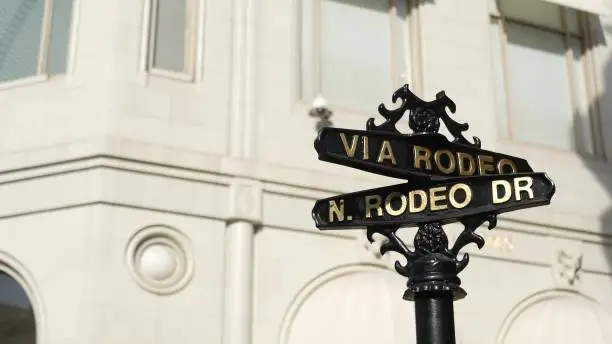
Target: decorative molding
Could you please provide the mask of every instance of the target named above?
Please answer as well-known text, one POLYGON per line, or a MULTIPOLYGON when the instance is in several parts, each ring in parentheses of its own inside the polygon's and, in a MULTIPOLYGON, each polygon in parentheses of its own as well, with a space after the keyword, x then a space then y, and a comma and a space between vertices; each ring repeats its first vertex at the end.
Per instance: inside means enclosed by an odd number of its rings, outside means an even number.
POLYGON ((555 279, 555 284, 559 287, 574 289, 579 287, 580 283, 580 278, 582 267, 582 260, 583 256, 582 252, 573 251, 568 251, 564 249, 557 249, 555 252, 555 259, 553 262, 554 275, 555 279))
POLYGON ((230 185, 230 197, 229 204, 228 221, 245 220, 257 225, 262 223, 263 217, 263 208, 262 204, 263 196, 263 186, 261 182, 245 179, 241 179, 235 178, 230 185))
POLYGON ((141 229, 134 234, 128 243, 126 251, 126 260, 128 269, 134 281, 145 290, 158 295, 166 295, 175 293, 183 289, 190 281, 194 272, 194 260, 190 241, 183 233, 171 227, 164 225, 152 225, 141 229))
POLYGON ((580 276, 582 271, 583 253, 582 242, 574 240, 557 238, 552 238, 551 267, 555 287, 560 289, 577 290, 580 286, 580 276))

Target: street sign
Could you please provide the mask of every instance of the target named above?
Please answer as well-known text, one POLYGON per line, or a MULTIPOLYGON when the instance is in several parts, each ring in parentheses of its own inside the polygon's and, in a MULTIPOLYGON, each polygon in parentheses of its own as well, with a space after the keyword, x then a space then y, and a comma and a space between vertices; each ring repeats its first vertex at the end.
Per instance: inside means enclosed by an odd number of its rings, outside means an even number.
POLYGON ((381 103, 377 111, 386 120, 378 125, 373 117, 366 121, 366 131, 337 128, 323 128, 314 142, 319 160, 342 165, 385 176, 407 179, 407 183, 360 191, 318 200, 312 210, 312 217, 320 230, 366 228, 366 238, 373 243, 375 233, 387 238, 379 247, 381 256, 391 251, 400 255, 405 259, 395 261, 394 267, 399 274, 408 278, 403 298, 415 302, 417 344, 455 344, 454 333, 453 301, 467 296, 458 275, 469 263, 469 253, 459 254, 466 245, 474 243, 481 249, 486 240, 475 232, 486 222, 490 230, 497 225, 497 214, 550 204, 555 191, 554 183, 545 173, 533 171, 526 160, 482 149, 480 139, 473 136, 471 141, 462 135, 470 125, 453 121, 447 112, 455 113, 456 105, 443 91, 438 93, 435 100, 427 102, 414 95, 406 83, 392 94, 392 102, 402 101, 398 108, 389 110, 381 103), (449 241, 442 225, 458 221, 465 227, 453 243, 449 241), (396 233, 401 227, 419 227, 413 237, 413 248, 408 246, 396 233), (395 125, 407 113, 411 134, 402 134, 395 125), (438 133, 441 123, 445 126, 453 141, 438 133))
POLYGON ((470 177, 444 178, 416 183, 412 182, 346 194, 320 200, 316 202, 312 212, 313 219, 319 229, 345 229, 390 226, 410 227, 423 223, 436 221, 445 224, 455 222, 467 216, 484 213, 496 214, 549 204, 555 191, 554 182, 544 173, 522 173, 518 174, 476 176, 470 177))
POLYGON ((445 136, 437 133, 423 133, 408 135, 398 133, 379 131, 367 131, 328 127, 321 130, 315 142, 315 147, 319 160, 343 165, 366 171, 391 177, 406 179, 416 176, 428 177, 433 176, 446 176, 450 177, 533 172, 526 160, 508 155, 488 151, 469 145, 450 142, 445 136))

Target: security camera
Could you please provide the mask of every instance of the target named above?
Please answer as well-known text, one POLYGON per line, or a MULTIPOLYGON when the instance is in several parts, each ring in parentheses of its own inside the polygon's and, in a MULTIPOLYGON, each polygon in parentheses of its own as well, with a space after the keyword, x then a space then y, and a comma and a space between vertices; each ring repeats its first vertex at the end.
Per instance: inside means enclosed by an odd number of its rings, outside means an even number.
POLYGON ((328 120, 333 113, 327 106, 327 101, 320 94, 312 101, 312 106, 308 114, 312 117, 316 117, 322 120, 328 120))

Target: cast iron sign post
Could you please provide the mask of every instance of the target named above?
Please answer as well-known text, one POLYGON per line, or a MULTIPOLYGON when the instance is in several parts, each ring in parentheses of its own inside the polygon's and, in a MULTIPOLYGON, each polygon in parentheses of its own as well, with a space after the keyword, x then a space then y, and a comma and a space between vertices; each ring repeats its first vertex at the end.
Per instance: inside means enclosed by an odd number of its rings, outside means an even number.
POLYGON ((445 109, 455 112, 455 103, 442 92, 438 93, 434 101, 426 102, 415 96, 405 84, 392 95, 393 102, 402 101, 398 109, 389 110, 381 103, 377 110, 386 120, 377 126, 372 118, 368 119, 365 131, 323 127, 314 143, 320 160, 347 166, 369 172, 409 180, 405 183, 341 195, 316 201, 312 214, 316 225, 320 230, 365 228, 370 243, 375 232, 384 235, 388 240, 380 249, 382 255, 393 250, 406 258, 406 265, 396 261, 395 270, 409 279, 403 298, 415 302, 417 344, 455 344, 453 301, 465 297, 466 293, 460 286, 458 275, 468 264, 469 258, 467 253, 458 259, 459 250, 472 242, 482 249, 485 240, 474 231, 487 221, 489 230, 495 227, 498 214, 506 212, 549 204, 555 191, 554 183, 546 174, 534 172, 526 160, 481 149, 481 142, 476 136, 471 143, 461 134, 469 128, 451 119, 445 109), (464 228, 451 248, 441 225, 460 222, 464 228), (418 227, 414 240, 414 249, 410 249, 395 233, 402 227, 418 227), (412 134, 401 134, 395 125, 404 115, 409 110, 409 124, 412 134), (441 120, 453 137, 453 141, 438 133, 441 120))

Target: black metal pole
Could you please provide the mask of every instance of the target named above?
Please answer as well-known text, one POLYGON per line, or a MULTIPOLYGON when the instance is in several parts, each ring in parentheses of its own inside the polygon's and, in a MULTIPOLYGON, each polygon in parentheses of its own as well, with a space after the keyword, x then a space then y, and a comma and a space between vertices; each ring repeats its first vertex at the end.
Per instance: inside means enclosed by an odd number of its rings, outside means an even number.
POLYGON ((416 330, 417 343, 422 344, 455 344, 454 312, 453 309, 453 294, 449 291, 444 292, 422 292, 416 295, 415 300, 416 330))
POLYGON ((404 299, 415 302, 416 335, 418 344, 456 344, 455 334, 453 302, 466 296, 466 292, 459 286, 461 282, 457 275, 467 262, 462 262, 455 259, 454 251, 448 249, 448 239, 440 223, 436 222, 420 224, 414 239, 415 250, 410 255, 412 259, 406 267, 408 280, 407 289, 404 295, 404 299))

